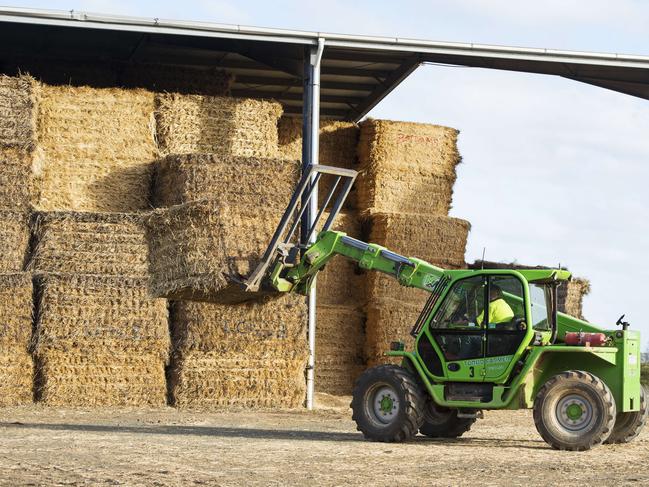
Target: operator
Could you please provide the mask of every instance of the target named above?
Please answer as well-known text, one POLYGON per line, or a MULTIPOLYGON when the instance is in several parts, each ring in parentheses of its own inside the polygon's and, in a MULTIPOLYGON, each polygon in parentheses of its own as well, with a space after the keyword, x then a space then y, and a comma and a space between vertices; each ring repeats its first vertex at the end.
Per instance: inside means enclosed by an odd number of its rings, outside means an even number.
MULTIPOLYGON (((489 328, 494 328, 496 324, 507 323, 513 319, 515 315, 509 304, 504 299, 502 290, 499 286, 491 284, 490 288, 489 297, 489 328)), ((479 326, 483 326, 484 314, 484 310, 477 316, 476 321, 479 326)))

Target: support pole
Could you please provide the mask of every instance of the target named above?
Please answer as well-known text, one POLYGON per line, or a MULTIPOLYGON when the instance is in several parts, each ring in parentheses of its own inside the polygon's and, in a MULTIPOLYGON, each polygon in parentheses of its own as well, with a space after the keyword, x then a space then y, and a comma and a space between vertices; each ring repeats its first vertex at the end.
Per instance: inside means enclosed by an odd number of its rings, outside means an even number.
MULTIPOLYGON (((303 116, 302 133, 303 137, 302 154, 302 163, 303 171, 308 170, 310 165, 319 164, 319 131, 320 109, 320 66, 325 43, 325 38, 319 38, 317 46, 306 48, 304 56, 304 73, 303 116)), ((313 409, 314 397, 315 353, 316 321, 316 296, 317 290, 315 280, 307 298, 308 310, 308 341, 309 353, 307 367, 307 391, 306 406, 309 410, 313 409)), ((318 211, 318 195, 317 182, 313 181, 316 186, 311 194, 309 201, 303 201, 302 205, 308 205, 301 222, 301 243, 306 244, 315 242, 315 235, 312 235, 309 242, 304 241, 308 236, 315 217, 318 211)))

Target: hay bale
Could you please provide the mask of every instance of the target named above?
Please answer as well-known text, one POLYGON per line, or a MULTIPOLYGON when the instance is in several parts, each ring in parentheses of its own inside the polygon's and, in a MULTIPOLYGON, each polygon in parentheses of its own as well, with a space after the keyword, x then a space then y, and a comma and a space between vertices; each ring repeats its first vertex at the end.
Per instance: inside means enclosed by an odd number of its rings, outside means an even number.
POLYGON ((559 289, 565 288, 565 297, 561 299, 558 306, 560 311, 580 319, 585 320, 583 313, 583 298, 591 291, 590 283, 587 279, 581 278, 574 278, 559 289))
POLYGON ((145 279, 119 276, 100 276, 65 274, 49 274, 37 276, 38 291, 36 328, 34 335, 34 351, 36 363, 36 398, 49 405, 99 406, 150 405, 164 405, 166 401, 165 365, 168 361, 170 341, 168 330, 167 301, 149 298, 145 279))
POLYGON ((32 281, 30 275, 26 273, 0 275, 0 406, 12 406, 32 403, 33 365, 29 349, 32 327, 32 281))
MULTIPOLYGON (((356 123, 329 119, 320 120, 319 159, 319 164, 351 169, 356 168, 357 164, 356 148, 359 136, 359 128, 356 123)), ((280 119, 278 126, 279 152, 284 157, 298 160, 302 160, 302 119, 298 117, 291 117, 285 116, 280 119)), ((329 176, 323 176, 319 185, 319 198, 321 205, 333 184, 333 178, 329 176)), ((345 208, 357 208, 356 186, 353 187, 345 203, 345 208)))
POLYGON ((142 277, 148 275, 148 248, 144 223, 141 215, 130 213, 45 212, 40 212, 33 217, 32 224, 33 247, 28 269, 37 273, 68 273, 142 277))
POLYGON ((157 161, 153 189, 153 204, 159 207, 169 206, 218 197, 225 205, 261 205, 274 208, 282 214, 300 177, 300 163, 294 160, 252 157, 243 157, 219 154, 185 154, 183 155, 171 155, 157 161))
POLYGON ((317 314, 315 381, 316 390, 335 395, 346 395, 351 393, 355 380, 365 368, 365 364, 363 356, 363 347, 365 339, 365 316, 354 307, 318 305, 317 314))
POLYGON ((27 212, 20 211, 0 210, 0 240, 5 248, 0 255, 0 273, 5 274, 19 272, 23 270, 27 253, 29 241, 29 217, 27 212))
POLYGON ((102 276, 67 274, 42 274, 37 277, 38 292, 36 328, 34 335, 36 355, 49 351, 67 352, 84 351, 94 351, 104 353, 147 353, 156 354, 162 362, 167 361, 169 350, 168 313, 166 300, 149 298, 146 278, 118 276, 102 276))
POLYGON ((239 282, 254 270, 267 246, 281 218, 281 213, 272 208, 256 206, 238 206, 222 204, 218 201, 201 201, 153 211, 147 221, 147 228, 149 247, 149 266, 151 277, 151 291, 154 296, 176 299, 185 299, 223 303, 234 303, 251 298, 250 293, 242 292, 239 282))
POLYGON ((105 88, 118 86, 118 72, 113 65, 103 60, 89 61, 58 59, 51 56, 45 57, 33 57, 18 56, 11 59, 4 59, 4 71, 17 74, 28 73, 42 83, 54 86, 67 86, 105 88))
POLYGON ((83 351, 78 350, 66 352, 48 350, 38 354, 36 361, 37 374, 36 389, 37 400, 49 406, 103 407, 126 406, 165 406, 167 401, 167 393, 164 364, 157 353, 131 353, 83 351))
POLYGON ((27 210, 37 203, 39 195, 39 179, 41 159, 39 155, 40 151, 10 148, 0 148, 0 209, 27 210))
POLYGON ((424 214, 447 215, 451 204, 452 188, 456 178, 455 167, 461 161, 457 148, 457 130, 450 128, 433 125, 382 120, 367 120, 361 124, 358 152, 361 175, 357 182, 359 207, 368 213, 379 212, 399 212, 424 214))
POLYGON ((38 86, 33 78, 29 76, 19 76, 13 77, 0 75, 0 149, 12 148, 31 149, 35 148, 36 134, 37 108, 39 93, 38 86))
POLYGON ((130 88, 142 88, 157 92, 170 92, 184 94, 190 94, 214 96, 229 96, 234 76, 219 68, 203 68, 184 66, 174 66, 158 64, 139 63, 120 66, 119 82, 122 86, 130 88))
POLYGON ((281 105, 273 101, 195 95, 161 94, 157 96, 157 132, 161 150, 165 154, 206 153, 254 157, 276 157, 278 152, 277 123, 282 111, 281 105))
POLYGON ((149 208, 148 198, 153 160, 157 154, 154 133, 153 115, 154 111, 154 94, 141 90, 99 89, 85 87, 55 86, 43 86, 39 119, 39 145, 43 152, 42 189, 38 208, 45 211, 62 210, 122 212, 140 211, 149 208))
MULTIPOLYGON (((408 257, 416 257, 445 269, 459 269, 465 267, 464 256, 470 223, 464 220, 449 217, 425 215, 406 215, 394 213, 376 213, 371 218, 370 241, 408 257)), ((374 272, 367 275, 367 291, 369 300, 388 298, 410 301, 419 304, 425 302, 426 291, 404 288, 392 277, 374 272)))

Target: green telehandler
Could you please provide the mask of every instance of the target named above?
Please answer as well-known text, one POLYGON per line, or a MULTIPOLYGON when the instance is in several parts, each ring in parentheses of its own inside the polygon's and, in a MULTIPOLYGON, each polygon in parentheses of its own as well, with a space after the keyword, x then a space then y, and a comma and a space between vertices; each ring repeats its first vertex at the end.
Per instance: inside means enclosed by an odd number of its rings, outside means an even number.
POLYGON ((394 341, 386 355, 401 358, 401 365, 381 365, 368 369, 356 380, 351 406, 357 427, 367 439, 386 442, 407 441, 418 433, 431 437, 456 438, 469 430, 485 409, 533 409, 533 418, 540 435, 552 448, 564 450, 586 450, 603 443, 626 443, 638 436, 648 418, 647 393, 640 383, 640 334, 618 319, 619 329, 605 330, 557 311, 557 288, 572 277, 563 269, 496 270, 445 270, 414 257, 405 257, 378 245, 366 243, 330 229, 356 177, 356 171, 316 165, 303 175, 275 234, 257 269, 245 282, 247 292, 294 292, 307 295, 315 284, 316 276, 335 255, 354 260, 361 269, 381 272, 394 277, 401 285, 426 290, 430 295, 412 330, 415 345, 407 351, 403 341, 394 341), (302 229, 305 243, 295 243, 293 236, 316 186, 322 176, 336 178, 311 227, 302 229), (315 229, 326 208, 333 201, 329 215, 320 232, 315 229))

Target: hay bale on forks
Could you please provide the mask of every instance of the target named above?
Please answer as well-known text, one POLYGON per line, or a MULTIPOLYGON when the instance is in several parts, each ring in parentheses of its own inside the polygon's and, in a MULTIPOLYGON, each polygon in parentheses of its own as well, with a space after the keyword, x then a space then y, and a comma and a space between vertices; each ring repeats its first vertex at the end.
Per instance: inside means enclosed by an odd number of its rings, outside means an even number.
POLYGON ((36 273, 64 273, 135 276, 148 276, 148 248, 143 217, 141 214, 127 213, 46 212, 39 212, 32 217, 32 232, 33 246, 28 269, 36 273))
POLYGON ((290 408, 302 405, 305 394, 305 381, 304 372, 308 353, 306 337, 306 301, 298 296, 285 296, 276 300, 230 306, 192 302, 177 302, 173 305, 171 318, 174 353, 171 366, 170 389, 173 404, 179 407, 202 408, 219 408, 224 406, 290 408))
POLYGON ((143 90, 101 89, 65 86, 43 86, 42 90, 39 120, 39 146, 43 152, 42 189, 38 206, 40 210, 51 211, 60 210, 120 212, 144 211, 150 207, 148 197, 151 181, 152 163, 158 155, 154 135, 154 94, 143 90))
POLYGON ((361 175, 357 182, 359 207, 368 213, 379 212, 397 212, 423 214, 447 215, 451 207, 452 190, 456 177, 455 167, 461 161, 457 148, 457 130, 436 125, 378 120, 368 120, 362 123, 358 148, 361 175))
POLYGON ((219 97, 171 93, 157 95, 157 132, 161 150, 165 154, 204 153, 213 153, 224 155, 267 157, 276 157, 278 153, 277 124, 282 112, 281 104, 273 101, 239 98, 219 97))
POLYGON ((32 402, 33 372, 32 358, 29 349, 32 332, 32 283, 31 276, 25 272, 16 274, 0 274, 0 406, 20 405, 32 402))
POLYGON ((170 341, 168 331, 168 314, 166 300, 149 298, 146 278, 115 276, 100 276, 65 274, 48 274, 38 276, 37 318, 34 339, 34 351, 36 362, 36 399, 50 405, 92 406, 125 405, 164 405, 166 401, 165 365, 168 361, 170 341))

